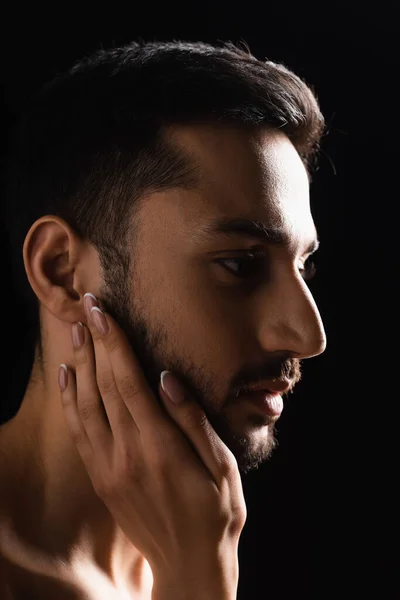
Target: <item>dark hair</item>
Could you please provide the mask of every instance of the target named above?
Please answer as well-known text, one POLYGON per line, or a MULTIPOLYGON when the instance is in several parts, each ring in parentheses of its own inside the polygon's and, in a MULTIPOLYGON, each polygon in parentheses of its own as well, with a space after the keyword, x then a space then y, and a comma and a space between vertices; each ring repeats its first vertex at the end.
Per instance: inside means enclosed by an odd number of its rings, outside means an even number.
MULTIPOLYGON (((15 289, 23 298, 27 312, 38 320, 38 301, 26 276, 22 253, 24 239, 32 224, 46 214, 58 215, 67 221, 76 233, 96 246, 104 273, 115 269, 125 281, 131 265, 136 222, 140 202, 150 193, 176 187, 192 188, 196 186, 198 171, 192 160, 166 134, 168 127, 175 124, 218 123, 250 128, 267 126, 281 129, 291 140, 309 172, 313 167, 324 126, 324 121, 314 94, 304 82, 283 65, 255 58, 246 44, 241 48, 228 41, 219 46, 198 42, 174 42, 133 42, 123 47, 96 51, 46 85, 32 102, 13 134, 6 176, 6 209, 15 289)), ((39 325, 36 334, 40 358, 43 354, 39 325)))

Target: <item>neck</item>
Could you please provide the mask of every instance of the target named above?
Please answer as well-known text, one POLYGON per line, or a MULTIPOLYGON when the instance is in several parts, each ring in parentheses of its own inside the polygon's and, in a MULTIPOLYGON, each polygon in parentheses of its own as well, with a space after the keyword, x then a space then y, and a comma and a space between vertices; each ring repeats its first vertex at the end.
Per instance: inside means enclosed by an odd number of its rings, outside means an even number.
POLYGON ((109 585, 114 589, 131 589, 144 598, 151 597, 152 575, 148 563, 121 530, 93 489, 91 482, 66 424, 57 384, 57 367, 46 365, 43 373, 36 359, 25 395, 17 415, 0 428, 0 481, 6 482, 5 491, 0 500, 0 557, 31 572, 58 576, 62 579, 78 581, 82 585, 109 585))

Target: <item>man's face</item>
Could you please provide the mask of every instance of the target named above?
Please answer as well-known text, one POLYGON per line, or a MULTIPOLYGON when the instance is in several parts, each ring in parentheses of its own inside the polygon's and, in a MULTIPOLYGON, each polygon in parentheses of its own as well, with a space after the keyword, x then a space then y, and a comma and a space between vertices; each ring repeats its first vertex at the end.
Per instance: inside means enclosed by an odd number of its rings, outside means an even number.
POLYGON ((270 456, 276 442, 274 435, 276 418, 271 419, 257 408, 236 395, 242 389, 263 380, 285 375, 295 382, 300 379, 300 359, 321 354, 326 346, 325 333, 317 308, 300 272, 308 256, 307 249, 317 235, 309 207, 309 185, 306 171, 294 147, 282 132, 264 131, 252 135, 241 130, 203 126, 175 129, 176 138, 203 166, 203 182, 197 191, 172 190, 153 194, 144 203, 140 213, 140 236, 135 242, 135 263, 125 296, 116 293, 118 286, 110 273, 106 274, 101 296, 112 314, 124 315, 122 325, 134 349, 156 398, 161 370, 170 370, 179 377, 193 397, 203 408, 217 433, 234 454, 242 474, 255 469, 270 456), (289 243, 284 246, 273 245, 265 241, 236 234, 204 233, 206 229, 222 218, 258 221, 283 230, 287 234, 289 243), (262 252, 258 259, 245 254, 252 251, 262 252))

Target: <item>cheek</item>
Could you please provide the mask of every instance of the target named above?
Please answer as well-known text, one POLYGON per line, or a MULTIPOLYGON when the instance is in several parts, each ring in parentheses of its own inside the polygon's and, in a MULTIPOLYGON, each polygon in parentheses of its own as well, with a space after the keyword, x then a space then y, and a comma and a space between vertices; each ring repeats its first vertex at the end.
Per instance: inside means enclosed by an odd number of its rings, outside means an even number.
POLYGON ((238 362, 241 348, 243 348, 243 333, 246 328, 236 312, 224 309, 224 305, 200 290, 186 290, 180 296, 173 309, 174 319, 179 338, 193 357, 202 364, 215 365, 215 370, 220 373, 222 368, 229 370, 229 364, 238 362))
POLYGON ((244 306, 244 300, 226 288, 218 287, 217 283, 213 282, 210 274, 194 266, 188 270, 187 266, 174 261, 173 269, 163 270, 158 265, 152 272, 152 292, 147 292, 149 315, 156 316, 157 321, 168 334, 168 338, 175 348, 186 348, 186 353, 203 364, 210 364, 211 360, 219 362, 234 361, 240 354, 240 349, 244 348, 245 334, 247 338, 253 326, 250 320, 251 311, 248 302, 244 306))

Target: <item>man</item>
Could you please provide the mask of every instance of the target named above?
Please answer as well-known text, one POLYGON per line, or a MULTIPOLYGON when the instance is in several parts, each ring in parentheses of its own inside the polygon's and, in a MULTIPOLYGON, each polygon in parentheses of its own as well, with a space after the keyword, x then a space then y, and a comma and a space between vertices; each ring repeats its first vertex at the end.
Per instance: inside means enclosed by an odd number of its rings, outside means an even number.
MULTIPOLYGON (((10 155, 8 194, 9 219, 16 283, 26 299, 27 310, 37 311, 39 324, 33 369, 19 412, 0 428, 0 479, 2 483, 0 543, 2 598, 151 598, 154 579, 150 563, 98 490, 73 424, 86 422, 87 432, 93 415, 83 400, 100 394, 108 415, 110 398, 119 385, 116 370, 126 359, 125 383, 140 388, 140 402, 157 402, 199 451, 182 417, 181 423, 161 393, 160 373, 167 369, 177 376, 193 406, 201 407, 216 434, 213 444, 222 453, 231 451, 241 474, 249 472, 271 456, 275 443, 274 426, 282 409, 279 393, 288 394, 300 378, 300 360, 321 354, 327 345, 320 315, 305 280, 314 273, 310 255, 319 247, 309 201, 310 172, 323 129, 323 119, 311 90, 285 67, 260 60, 230 43, 217 47, 200 43, 166 43, 150 42, 94 53, 43 89, 18 128, 10 155), (84 299, 97 300, 112 325, 113 343, 103 345, 89 316, 98 311, 85 312, 84 299), (148 384, 148 391, 129 379, 135 370, 135 358, 123 352, 105 377, 113 352, 122 348, 127 338, 148 384), (85 354, 86 374, 80 371, 81 358, 72 344, 71 325, 76 336, 81 326, 90 354, 85 354), (68 367, 67 396, 61 401, 57 378, 60 363, 68 367)), ((189 485, 178 467, 171 476, 180 491, 189 485)), ((199 561, 197 539, 193 539, 192 555, 199 561)), ((96 470, 105 466, 97 457, 96 470)))

